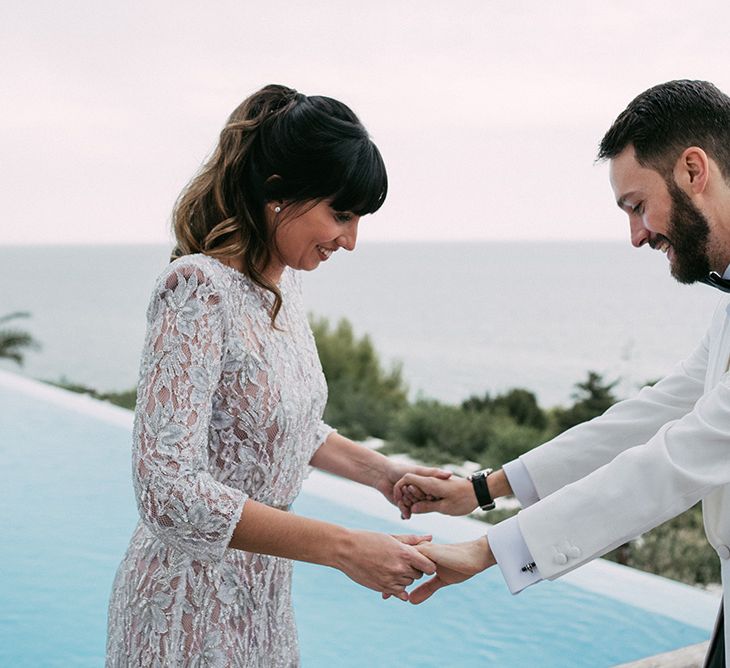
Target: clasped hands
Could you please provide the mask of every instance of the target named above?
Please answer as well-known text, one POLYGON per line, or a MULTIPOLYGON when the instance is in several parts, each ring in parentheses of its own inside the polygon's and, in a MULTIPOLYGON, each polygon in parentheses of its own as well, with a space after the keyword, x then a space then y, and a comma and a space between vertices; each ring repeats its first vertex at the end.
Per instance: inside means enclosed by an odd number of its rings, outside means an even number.
MULTIPOLYGON (((404 589, 396 593, 383 592, 383 598, 388 598, 392 595, 415 604, 423 602, 444 586, 462 582, 496 563, 486 536, 468 542, 452 544, 433 544, 430 536, 411 536, 392 536, 399 541, 414 548, 433 565, 428 569, 425 562, 418 563, 417 568, 432 577, 409 592, 404 589)), ((390 494, 381 489, 385 496, 400 508, 402 519, 407 519, 414 513, 438 512, 455 516, 468 514, 477 508, 477 501, 471 481, 457 477, 439 469, 422 469, 415 472, 411 467, 393 486, 390 494)), ((418 574, 412 574, 414 580, 422 576, 418 574)))

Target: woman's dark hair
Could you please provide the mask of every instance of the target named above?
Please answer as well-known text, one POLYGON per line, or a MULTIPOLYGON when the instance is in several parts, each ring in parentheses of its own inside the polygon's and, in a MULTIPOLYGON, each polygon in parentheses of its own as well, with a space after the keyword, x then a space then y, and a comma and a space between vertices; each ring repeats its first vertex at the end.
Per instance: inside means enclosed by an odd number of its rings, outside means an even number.
POLYGON ((618 117, 600 142, 598 156, 599 160, 614 158, 630 144, 634 146, 637 161, 643 166, 651 168, 658 172, 669 182, 675 163, 684 150, 691 146, 701 147, 717 163, 725 180, 730 181, 730 98, 709 82, 692 80, 675 80, 655 86, 638 95, 618 117))
POLYGON ((180 195, 173 212, 173 229, 177 242, 172 254, 172 260, 199 251, 218 258, 241 257, 246 276, 275 296, 270 315, 273 324, 282 304, 281 294, 276 285, 263 275, 275 252, 273 234, 264 215, 266 202, 278 201, 284 206, 329 200, 335 210, 363 215, 377 211, 384 202, 387 192, 387 174, 381 155, 355 114, 343 103, 324 96, 306 96, 282 85, 268 85, 246 99, 234 110, 220 134, 219 142, 212 155, 180 195))

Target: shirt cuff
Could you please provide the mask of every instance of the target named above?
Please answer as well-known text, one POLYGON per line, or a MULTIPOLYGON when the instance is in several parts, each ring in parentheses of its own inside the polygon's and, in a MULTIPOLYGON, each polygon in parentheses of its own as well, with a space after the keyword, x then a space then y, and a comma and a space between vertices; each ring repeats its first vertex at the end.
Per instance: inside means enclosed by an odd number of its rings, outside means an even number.
POLYGON ((543 579, 525 542, 517 520, 516 516, 499 523, 490 528, 487 534, 489 545, 511 593, 516 594, 529 586, 538 582, 543 579))
POLYGON ((523 508, 527 507, 537 502, 539 498, 536 488, 524 464, 521 460, 517 459, 503 465, 503 469, 514 495, 518 500, 523 508))

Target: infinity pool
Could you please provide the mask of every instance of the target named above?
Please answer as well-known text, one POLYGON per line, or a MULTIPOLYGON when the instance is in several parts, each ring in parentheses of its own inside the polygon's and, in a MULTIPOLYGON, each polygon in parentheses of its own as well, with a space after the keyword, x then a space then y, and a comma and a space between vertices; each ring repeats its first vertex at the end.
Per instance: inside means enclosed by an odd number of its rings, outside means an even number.
MULTIPOLYGON (((335 570, 301 564, 295 567, 294 592, 303 666, 497 666, 501 668, 586 666, 592 668, 606 667, 708 639, 718 599, 701 591, 604 562, 595 562, 559 581, 535 587, 511 597, 497 571, 485 573, 460 586, 445 589, 421 606, 382 600, 377 593, 362 589, 335 570)), ((0 452, 3 475, 0 509, 3 548, 0 593, 0 666, 103 666, 107 601, 113 577, 137 518, 130 480, 130 412, 0 372, 0 452)), ((482 533, 484 525, 470 520, 424 516, 407 523, 378 495, 322 474, 311 475, 294 511, 353 527, 401 533, 431 531, 439 541, 459 540, 482 533)))

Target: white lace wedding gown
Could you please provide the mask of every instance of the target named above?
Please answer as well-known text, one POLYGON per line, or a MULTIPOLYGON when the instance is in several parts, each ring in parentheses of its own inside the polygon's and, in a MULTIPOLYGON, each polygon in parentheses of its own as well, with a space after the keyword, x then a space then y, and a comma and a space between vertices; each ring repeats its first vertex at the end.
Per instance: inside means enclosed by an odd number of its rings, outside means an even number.
POLYGON ((332 430, 320 421, 326 401, 326 385, 302 302, 298 275, 286 268, 281 285, 284 304, 273 329, 268 312, 272 297, 239 272, 206 255, 190 255, 172 262, 159 278, 147 314, 148 329, 141 365, 133 443, 133 477, 140 518, 115 579, 108 611, 107 666, 275 667, 299 665, 297 636, 291 604, 291 561, 227 548, 247 497, 278 508, 287 508, 297 496, 315 450, 332 430))

